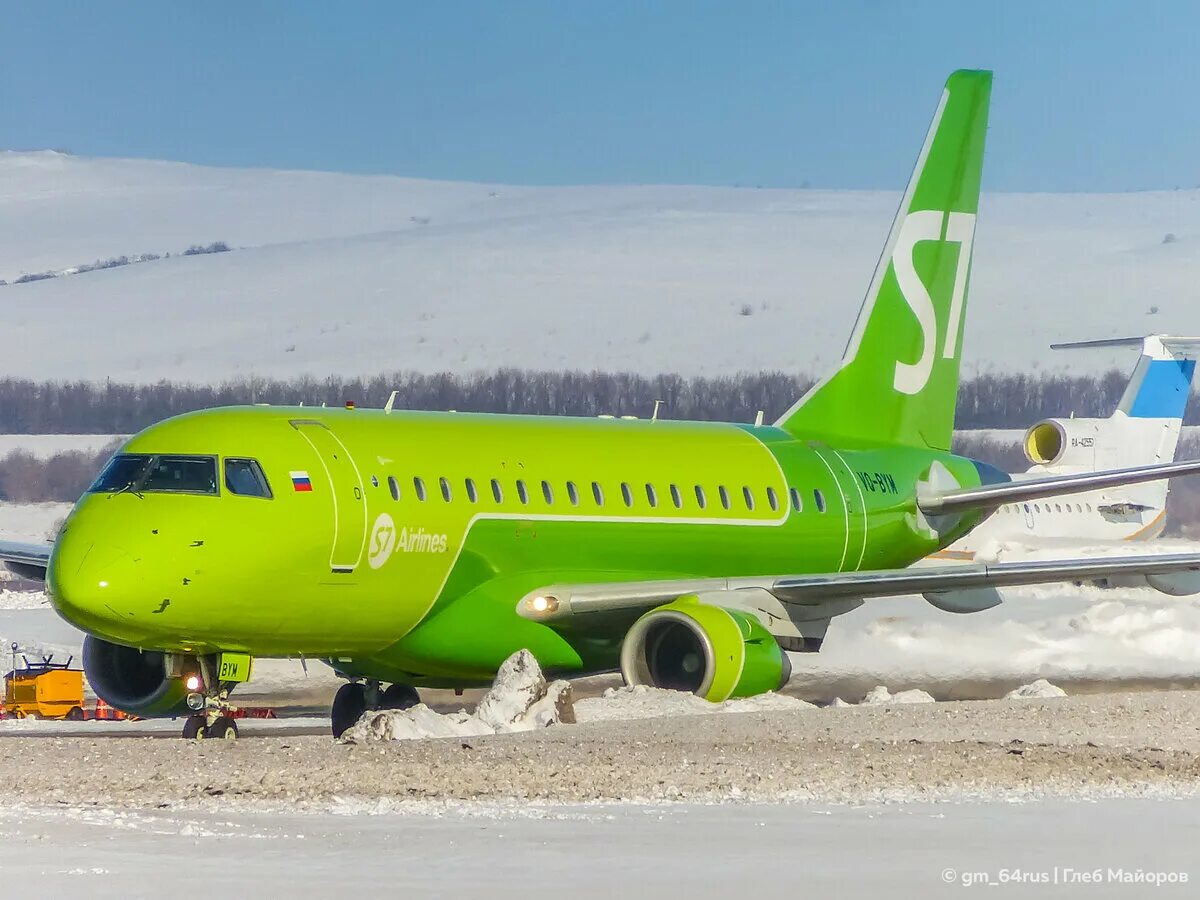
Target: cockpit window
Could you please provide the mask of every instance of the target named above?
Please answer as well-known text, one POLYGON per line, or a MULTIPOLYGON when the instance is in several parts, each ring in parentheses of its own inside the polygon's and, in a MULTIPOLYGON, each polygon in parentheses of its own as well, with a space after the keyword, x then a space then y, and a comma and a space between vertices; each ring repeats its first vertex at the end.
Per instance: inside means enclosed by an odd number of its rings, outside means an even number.
POLYGON ((112 459, 91 487, 90 491, 115 493, 128 490, 133 493, 156 492, 218 494, 215 457, 207 456, 120 454, 112 459))
POLYGON ((140 481, 149 465, 152 457, 148 455, 119 454, 112 457, 90 488, 90 492, 114 492, 132 488, 140 481))
POLYGON ((155 457, 139 489, 146 492, 176 492, 214 494, 218 493, 216 467, 216 460, 212 457, 190 456, 168 456, 164 455, 155 457))
POLYGON ((265 476, 258 461, 251 459, 226 458, 224 462, 224 471, 226 487, 232 494, 265 498, 271 498, 272 494, 265 476))

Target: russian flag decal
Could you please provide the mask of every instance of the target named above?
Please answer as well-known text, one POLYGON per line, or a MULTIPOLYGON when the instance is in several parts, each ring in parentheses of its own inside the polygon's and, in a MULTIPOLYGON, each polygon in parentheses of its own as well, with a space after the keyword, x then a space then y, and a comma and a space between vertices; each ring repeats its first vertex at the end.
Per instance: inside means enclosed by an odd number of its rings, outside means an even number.
POLYGON ((307 471, 292 471, 290 475, 295 492, 312 492, 312 487, 311 481, 307 471))

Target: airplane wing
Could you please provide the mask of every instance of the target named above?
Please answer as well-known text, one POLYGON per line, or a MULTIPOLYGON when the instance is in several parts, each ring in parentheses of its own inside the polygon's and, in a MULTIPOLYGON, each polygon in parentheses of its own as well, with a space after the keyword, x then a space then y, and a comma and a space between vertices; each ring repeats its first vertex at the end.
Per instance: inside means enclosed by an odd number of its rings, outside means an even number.
POLYGON ((920 594, 936 607, 955 612, 974 612, 999 604, 998 588, 1057 582, 1089 581, 1118 576, 1143 576, 1152 587, 1172 595, 1200 594, 1200 554, 1165 554, 1013 562, 783 576, 722 579, 688 579, 604 584, 548 585, 523 596, 516 609, 524 618, 548 623, 590 613, 645 610, 685 595, 704 594, 706 601, 721 605, 723 595, 731 606, 744 606, 739 595, 749 596, 765 592, 795 613, 802 614, 800 607, 816 607, 835 601, 850 601, 920 594))
POLYGON ((53 545, 49 543, 25 543, 0 541, 0 562, 17 575, 34 580, 44 580, 53 545))
POLYGON ((933 491, 918 495, 917 503, 924 514, 941 515, 971 508, 995 507, 1007 503, 1020 502, 1073 493, 1134 484, 1173 477, 1200 473, 1200 459, 1103 471, 1024 479, 945 491, 933 491))

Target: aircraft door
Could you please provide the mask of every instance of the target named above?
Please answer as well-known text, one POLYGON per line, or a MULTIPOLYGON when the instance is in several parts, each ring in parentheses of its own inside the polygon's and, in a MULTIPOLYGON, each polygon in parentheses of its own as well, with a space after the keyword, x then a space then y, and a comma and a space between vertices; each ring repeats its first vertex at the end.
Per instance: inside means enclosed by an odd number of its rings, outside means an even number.
POLYGON ((837 487, 837 496, 828 498, 827 502, 834 508, 841 505, 845 518, 845 552, 841 567, 843 571, 855 571, 861 567, 866 554, 866 503, 861 484, 839 453, 831 448, 814 446, 813 450, 830 469, 837 487))
POLYGON ((290 423, 308 442, 317 454, 331 494, 332 504, 333 528, 330 568, 335 572, 353 572, 360 562, 366 541, 367 527, 367 509, 361 474, 350 452, 334 432, 322 423, 310 420, 295 420, 290 423))

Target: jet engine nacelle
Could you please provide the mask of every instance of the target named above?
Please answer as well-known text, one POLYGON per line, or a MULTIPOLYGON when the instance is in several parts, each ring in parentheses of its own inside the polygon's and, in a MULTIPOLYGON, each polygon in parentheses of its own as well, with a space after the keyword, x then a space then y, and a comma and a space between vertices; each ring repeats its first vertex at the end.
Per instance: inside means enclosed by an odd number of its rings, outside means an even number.
POLYGON ((777 690, 786 683, 791 673, 790 662, 776 640, 752 614, 702 603, 692 594, 645 613, 629 630, 622 645, 620 664, 625 683, 691 692, 713 702, 777 690))
POLYGON ((185 676, 168 674, 168 655, 157 651, 145 651, 104 641, 93 636, 86 636, 83 647, 84 670, 92 690, 112 707, 141 717, 163 717, 187 713, 185 676))
POLYGON ((1100 437, 1100 432, 1108 420, 1100 419, 1069 419, 1051 418, 1037 422, 1026 431, 1023 443, 1023 449, 1028 460, 1035 465, 1093 468, 1095 460, 1095 449, 1100 437))

